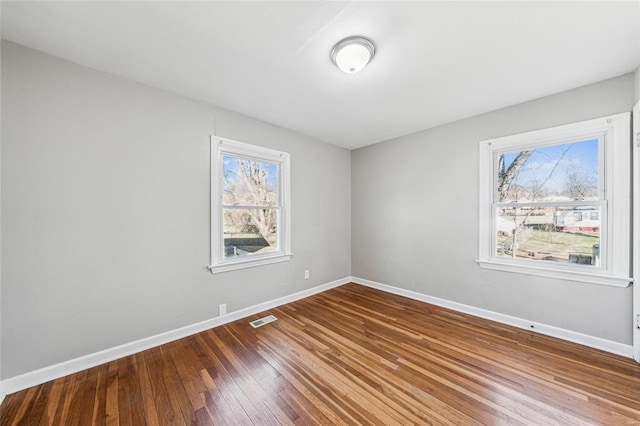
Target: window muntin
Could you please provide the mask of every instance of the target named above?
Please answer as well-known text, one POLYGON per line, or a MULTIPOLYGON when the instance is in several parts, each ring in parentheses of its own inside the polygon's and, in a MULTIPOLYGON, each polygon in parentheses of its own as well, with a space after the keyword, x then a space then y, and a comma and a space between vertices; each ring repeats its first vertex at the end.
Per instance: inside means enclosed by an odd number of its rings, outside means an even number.
POLYGON ((221 138, 212 138, 212 260, 210 268, 214 273, 288 260, 290 256, 289 197, 289 154, 221 138))
POLYGON ((478 262, 483 268, 618 286, 627 286, 630 281, 630 149, 629 114, 625 113, 588 121, 480 142, 479 258, 478 262), (519 155, 522 164, 509 172, 519 155), (511 174, 506 183, 512 186, 505 190, 505 174, 511 174))

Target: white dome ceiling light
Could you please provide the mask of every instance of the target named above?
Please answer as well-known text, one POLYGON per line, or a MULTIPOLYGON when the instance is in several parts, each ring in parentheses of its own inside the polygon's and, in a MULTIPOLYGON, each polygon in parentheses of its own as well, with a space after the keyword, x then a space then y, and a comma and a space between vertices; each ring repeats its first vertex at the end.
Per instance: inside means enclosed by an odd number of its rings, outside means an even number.
POLYGON ((360 71, 371 61, 375 54, 375 45, 369 40, 363 37, 355 36, 343 39, 334 46, 331 52, 331 59, 336 66, 344 72, 350 74, 354 74, 360 71))

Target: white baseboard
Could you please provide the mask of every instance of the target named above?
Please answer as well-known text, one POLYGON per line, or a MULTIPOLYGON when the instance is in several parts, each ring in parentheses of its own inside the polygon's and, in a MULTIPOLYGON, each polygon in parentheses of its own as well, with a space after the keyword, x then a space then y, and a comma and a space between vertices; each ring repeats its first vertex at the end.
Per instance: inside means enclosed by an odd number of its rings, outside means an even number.
POLYGON ((262 303, 201 322, 104 350, 33 371, 0 381, 0 404, 6 395, 102 364, 185 337, 268 310, 352 282, 390 293, 506 324, 558 338, 627 357, 633 357, 633 347, 631 346, 552 326, 531 321, 443 299, 356 277, 347 277, 286 296, 262 303))
POLYGON ((479 317, 547 335, 626 357, 633 358, 633 346, 612 341, 553 326, 540 323, 487 310, 427 295, 377 282, 356 277, 351 277, 352 282, 383 291, 439 306, 479 317))
POLYGON ((0 381, 0 399, 9 394, 102 364, 136 353, 231 322, 253 315, 257 313, 299 300, 345 284, 351 282, 351 277, 344 278, 289 295, 249 307, 194 324, 114 347, 46 367, 0 381))

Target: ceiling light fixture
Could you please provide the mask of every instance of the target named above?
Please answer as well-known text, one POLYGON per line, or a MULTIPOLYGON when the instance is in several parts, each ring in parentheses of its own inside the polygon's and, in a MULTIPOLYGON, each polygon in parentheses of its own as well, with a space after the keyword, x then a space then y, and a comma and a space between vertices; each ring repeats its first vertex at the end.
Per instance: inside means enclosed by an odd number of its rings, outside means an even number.
POLYGON ((371 60, 375 54, 375 45, 369 40, 363 37, 355 36, 343 39, 334 46, 331 52, 331 59, 336 66, 344 72, 350 74, 354 74, 362 70, 371 60))

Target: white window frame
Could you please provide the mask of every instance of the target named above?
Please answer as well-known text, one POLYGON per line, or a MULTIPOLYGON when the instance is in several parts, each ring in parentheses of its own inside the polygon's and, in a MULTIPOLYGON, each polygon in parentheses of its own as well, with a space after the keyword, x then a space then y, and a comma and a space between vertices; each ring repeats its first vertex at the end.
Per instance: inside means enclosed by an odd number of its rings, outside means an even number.
POLYGON ((623 113, 606 117, 535 131, 483 141, 479 143, 479 258, 477 262, 482 268, 620 287, 627 287, 632 280, 630 273, 631 216, 631 184, 630 157, 631 153, 630 130, 630 113, 623 113), (604 170, 601 197, 601 267, 582 265, 563 264, 536 260, 497 257, 496 252, 496 222, 495 213, 498 159, 502 153, 585 140, 599 138, 599 160, 603 162, 604 170))
POLYGON ((287 261, 291 259, 291 232, 290 193, 290 155, 284 152, 219 137, 211 136, 211 261, 209 268, 213 274, 287 261), (223 207, 224 182, 222 175, 224 155, 251 159, 278 164, 279 173, 278 216, 277 233, 278 251, 238 258, 224 258, 223 207))

